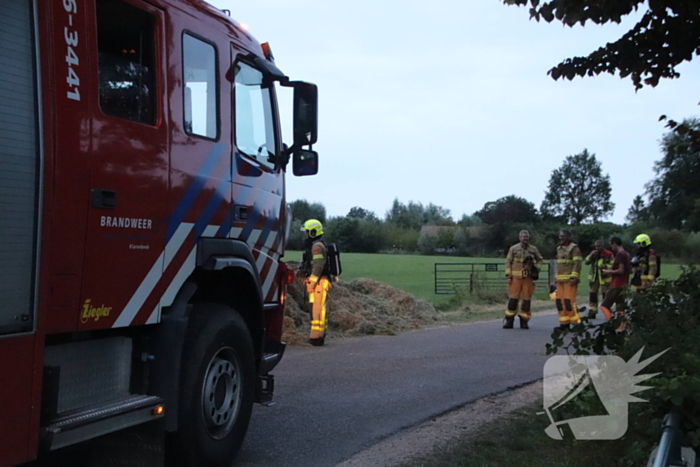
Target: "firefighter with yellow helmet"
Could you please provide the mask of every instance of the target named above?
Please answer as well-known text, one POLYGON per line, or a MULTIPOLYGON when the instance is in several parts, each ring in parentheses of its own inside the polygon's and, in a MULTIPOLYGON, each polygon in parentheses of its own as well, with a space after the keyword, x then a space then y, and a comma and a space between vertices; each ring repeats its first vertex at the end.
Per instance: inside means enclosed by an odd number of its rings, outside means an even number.
POLYGON ((605 248, 603 240, 599 239, 594 242, 594 248, 584 261, 586 265, 590 265, 590 269, 588 277, 590 289, 588 315, 589 319, 596 319, 598 308, 598 295, 601 294, 603 301, 609 288, 612 277, 603 275, 602 270, 613 269, 614 257, 613 253, 605 248))
POLYGON ((324 345, 327 324, 326 307, 327 295, 331 285, 330 275, 327 269, 327 247, 322 239, 323 233, 323 227, 321 222, 315 219, 308 219, 300 229, 306 233, 305 250, 300 271, 300 276, 305 278, 305 283, 309 302, 311 306, 311 326, 309 343, 315 346, 320 346, 324 345))
POLYGON ((580 323, 581 321, 576 302, 577 291, 580 278, 580 273, 583 259, 582 254, 577 244, 573 242, 573 236, 570 230, 561 230, 559 234, 560 244, 557 249, 556 264, 557 262, 556 285, 556 303, 560 326, 554 330, 568 330, 571 325, 580 323))
POLYGON ((660 260, 659 256, 651 247, 651 239, 649 235, 645 234, 640 234, 635 238, 634 242, 637 247, 635 254, 631 261, 633 267, 634 273, 631 283, 638 291, 652 286, 659 274, 659 266, 660 260))

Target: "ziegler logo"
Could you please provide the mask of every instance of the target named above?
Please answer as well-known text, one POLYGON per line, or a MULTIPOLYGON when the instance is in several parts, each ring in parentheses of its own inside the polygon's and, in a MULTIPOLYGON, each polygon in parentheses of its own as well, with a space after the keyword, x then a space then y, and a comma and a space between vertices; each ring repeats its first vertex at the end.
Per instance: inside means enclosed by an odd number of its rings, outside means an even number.
POLYGON ((104 317, 108 317, 113 307, 107 307, 103 305, 98 307, 91 306, 91 299, 87 299, 83 305, 80 319, 83 324, 87 323, 91 319, 97 321, 104 317))

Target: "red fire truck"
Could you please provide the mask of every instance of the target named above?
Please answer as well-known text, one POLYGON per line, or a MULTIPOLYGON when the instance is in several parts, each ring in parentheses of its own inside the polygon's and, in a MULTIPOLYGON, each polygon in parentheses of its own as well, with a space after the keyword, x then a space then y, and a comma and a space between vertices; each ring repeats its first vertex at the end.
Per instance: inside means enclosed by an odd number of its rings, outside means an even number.
POLYGON ((199 0, 3 0, 0 15, 0 258, 0 467, 17 465, 57 449, 160 418, 178 462, 193 466, 229 464, 244 439, 254 402, 269 402, 273 391, 272 371, 286 348, 281 341, 286 285, 293 275, 281 261, 291 219, 285 203, 285 174, 288 161, 295 175, 314 175, 319 158, 310 146, 316 141, 317 92, 314 84, 290 80, 275 65, 269 46, 258 42, 227 14, 199 0), (293 145, 282 144, 276 93, 278 86, 293 87, 293 145))

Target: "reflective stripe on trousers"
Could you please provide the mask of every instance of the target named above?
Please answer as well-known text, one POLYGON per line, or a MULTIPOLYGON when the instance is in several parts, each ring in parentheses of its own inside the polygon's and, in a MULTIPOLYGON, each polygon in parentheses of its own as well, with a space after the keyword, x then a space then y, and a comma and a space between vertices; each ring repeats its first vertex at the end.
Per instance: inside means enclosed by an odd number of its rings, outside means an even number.
POLYGON ((326 306, 328 290, 331 288, 331 282, 325 277, 323 277, 316 283, 313 294, 309 294, 309 302, 312 306, 310 338, 315 339, 323 338, 325 334, 327 325, 326 306))
POLYGON ((508 317, 513 317, 517 314, 526 320, 529 320, 531 316, 530 307, 531 299, 535 289, 535 285, 531 277, 520 278, 518 277, 513 277, 510 285, 509 286, 509 300, 505 314, 508 317), (518 310, 519 299, 523 299, 520 303, 520 309, 518 310))
POLYGON ((569 324, 577 324, 581 321, 576 302, 576 297, 578 284, 575 284, 570 281, 564 281, 560 282, 557 282, 556 297, 556 302, 560 324, 564 325, 569 324))
POLYGON ((605 298, 605 294, 609 288, 607 283, 603 284, 596 281, 590 283, 589 306, 589 312, 596 313, 598 308, 598 297, 599 291, 601 296, 601 301, 605 298))

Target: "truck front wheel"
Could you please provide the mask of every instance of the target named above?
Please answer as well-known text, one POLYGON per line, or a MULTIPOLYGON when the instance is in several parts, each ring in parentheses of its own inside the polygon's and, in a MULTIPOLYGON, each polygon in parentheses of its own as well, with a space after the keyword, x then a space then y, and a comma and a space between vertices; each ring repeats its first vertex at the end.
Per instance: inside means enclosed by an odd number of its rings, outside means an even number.
POLYGON ((255 380, 254 352, 251 337, 245 322, 236 311, 226 306, 214 304, 201 304, 196 306, 189 325, 183 349, 180 383, 179 414, 179 428, 170 445, 173 463, 194 467, 207 466, 228 466, 241 446, 247 430, 254 400, 255 380))

